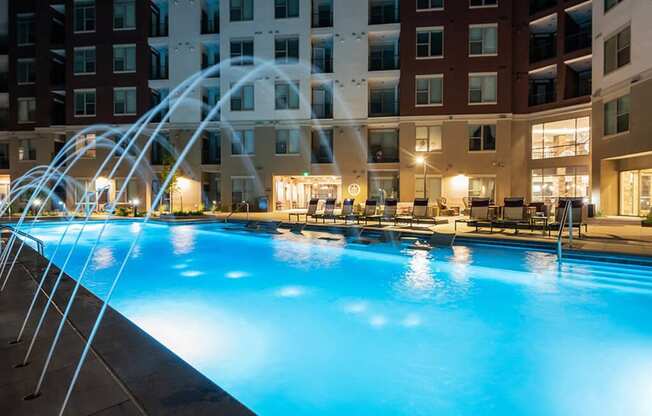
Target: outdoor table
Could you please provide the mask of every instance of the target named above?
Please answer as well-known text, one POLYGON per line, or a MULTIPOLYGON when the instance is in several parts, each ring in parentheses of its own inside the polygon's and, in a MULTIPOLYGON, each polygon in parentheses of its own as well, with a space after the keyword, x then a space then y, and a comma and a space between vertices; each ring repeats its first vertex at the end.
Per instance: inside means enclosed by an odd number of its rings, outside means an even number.
POLYGON ((534 215, 530 217, 530 227, 532 231, 537 224, 541 224, 542 226, 542 234, 545 235, 546 230, 548 227, 549 216, 539 215, 534 215))

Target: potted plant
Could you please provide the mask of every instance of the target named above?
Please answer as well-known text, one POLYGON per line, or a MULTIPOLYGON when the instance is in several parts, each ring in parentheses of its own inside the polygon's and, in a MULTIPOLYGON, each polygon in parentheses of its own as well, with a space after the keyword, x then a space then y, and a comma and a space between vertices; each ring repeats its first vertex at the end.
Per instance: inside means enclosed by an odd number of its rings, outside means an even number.
POLYGON ((652 227, 652 212, 650 212, 646 218, 642 220, 642 224, 641 222, 642 227, 652 227))

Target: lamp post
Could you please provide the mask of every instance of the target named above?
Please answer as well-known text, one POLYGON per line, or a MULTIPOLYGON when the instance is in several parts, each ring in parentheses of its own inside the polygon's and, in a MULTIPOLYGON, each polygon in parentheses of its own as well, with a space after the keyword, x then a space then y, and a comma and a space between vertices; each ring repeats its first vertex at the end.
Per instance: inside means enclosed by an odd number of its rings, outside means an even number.
POLYGON ((416 164, 418 165, 422 165, 423 167, 423 194, 424 198, 427 198, 427 176, 426 178, 427 170, 427 164, 425 158, 422 156, 417 156, 416 159, 416 164))

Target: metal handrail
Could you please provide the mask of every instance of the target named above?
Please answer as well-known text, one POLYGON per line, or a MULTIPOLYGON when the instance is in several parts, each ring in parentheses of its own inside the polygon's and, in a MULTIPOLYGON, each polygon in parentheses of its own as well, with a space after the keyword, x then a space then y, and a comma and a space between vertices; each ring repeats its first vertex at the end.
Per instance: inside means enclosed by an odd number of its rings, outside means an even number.
POLYGON ((568 218, 569 238, 569 243, 572 248, 572 201, 567 199, 564 209, 559 227, 557 242, 557 249, 558 261, 562 261, 562 235, 565 224, 568 218))
POLYGON ((35 242, 37 247, 37 251, 42 257, 44 254, 44 245, 43 241, 29 234, 17 229, 12 226, 5 224, 0 224, 0 229, 5 229, 10 230, 13 234, 21 236, 31 240, 35 242))
POLYGON ((246 212, 247 216, 246 218, 248 222, 249 218, 250 206, 248 202, 244 201, 243 201, 239 203, 238 204, 235 210, 230 213, 229 214, 225 219, 224 222, 227 223, 229 218, 239 211, 243 206, 246 207, 246 212))

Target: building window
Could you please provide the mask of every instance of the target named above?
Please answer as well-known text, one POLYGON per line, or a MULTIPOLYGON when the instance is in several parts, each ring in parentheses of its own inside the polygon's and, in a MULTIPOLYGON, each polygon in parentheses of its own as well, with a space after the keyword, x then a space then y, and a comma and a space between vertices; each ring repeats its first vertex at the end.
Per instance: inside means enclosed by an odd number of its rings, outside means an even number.
POLYGON ((444 0, 416 0, 416 11, 438 10, 443 10, 444 6, 444 0))
POLYGON ((91 159, 96 159, 96 134, 86 134, 84 135, 79 135, 75 144, 75 149, 76 153, 84 152, 81 157, 91 159))
POLYGON ((469 104, 496 104, 497 100, 497 74, 492 73, 490 74, 469 74, 469 104))
POLYGON ((254 0, 230 0, 230 19, 232 22, 241 21, 249 21, 253 20, 254 13, 254 9, 253 4, 254 0))
POLYGON ((137 108, 136 104, 137 98, 137 93, 136 88, 115 88, 114 91, 114 115, 135 115, 137 112, 137 108))
POLYGON ((631 32, 631 28, 627 27, 609 38, 604 43, 604 72, 607 74, 629 63, 630 63, 630 52, 631 32))
POLYGON ((24 139, 19 141, 18 154, 18 159, 21 161, 32 161, 36 160, 36 148, 33 144, 31 139, 24 139))
POLYGON ((220 164, 221 160, 221 135, 219 131, 210 131, 205 133, 202 139, 202 164, 220 164))
POLYGON ((18 98, 18 113, 17 115, 18 119, 18 123, 35 123, 36 107, 36 98, 30 97, 28 98, 18 98))
POLYGON ((416 42, 416 54, 417 58, 439 58, 443 57, 443 37, 444 35, 442 27, 437 27, 435 28, 423 28, 417 29, 416 42))
POLYGON ((95 116, 96 112, 96 90, 75 90, 74 94, 75 116, 78 117, 91 116, 95 116))
POLYGON ((113 69, 114 73, 136 72, 136 45, 119 45, 113 47, 113 69))
POLYGON ((415 177, 415 198, 427 198, 432 201, 435 201, 442 197, 442 177, 438 176, 432 176, 428 175, 426 178, 425 191, 424 188, 424 178, 423 174, 416 174, 415 177))
POLYGON ((17 83, 20 85, 29 84, 33 84, 35 81, 35 60, 32 58, 28 59, 17 59, 17 83))
POLYGON ((604 104, 604 136, 612 135, 629 131, 630 95, 626 95, 610 101, 604 104))
POLYGON ((496 23, 491 25, 473 25, 469 27, 469 55, 474 56, 497 55, 497 27, 496 23))
POLYGON ((469 133, 469 151, 496 151, 496 125, 469 125, 468 129, 469 133))
POLYGON ((231 155, 252 155, 255 153, 254 138, 254 129, 248 129, 246 130, 236 130, 232 132, 231 139, 231 155))
POLYGON ((369 198, 378 201, 382 206, 387 199, 399 199, 399 172, 395 171, 381 171, 379 172, 369 171, 368 176, 368 192, 369 198))
POLYGON ((469 6, 472 8, 493 7, 496 7, 498 4, 497 0, 471 0, 469 2, 469 6))
POLYGON ((612 9, 614 7, 622 2, 624 0, 604 0, 604 11, 605 13, 612 9))
POLYGON ((299 81, 293 81, 292 83, 286 82, 279 82, 275 84, 275 109, 278 110, 299 109, 300 105, 299 85, 299 81))
POLYGON ((95 47, 86 47, 82 48, 74 48, 74 75, 84 75, 95 74, 96 70, 96 51, 95 47))
POLYGON ((241 40, 232 40, 230 43, 230 48, 231 66, 238 66, 253 65, 254 47, 254 41, 251 39, 243 39, 241 40))
POLYGON ((301 131, 298 129, 277 129, 276 132, 276 155, 299 154, 300 152, 301 131))
POLYGON ((299 37, 283 37, 281 38, 276 38, 275 43, 275 57, 276 63, 281 64, 289 64, 298 62, 299 58, 299 37))
POLYGON ((18 14, 16 23, 17 37, 17 45, 21 46, 34 44, 35 26, 34 18, 34 14, 31 13, 27 14, 18 14))
POLYGON ((334 158, 333 137, 333 131, 330 129, 316 129, 312 131, 312 140, 311 163, 316 164, 326 164, 333 163, 334 158))
POLYGON ((399 135, 397 129, 383 129, 381 130, 370 130, 368 134, 368 163, 395 163, 399 162, 399 135))
POLYGON ((443 101, 443 75, 433 75, 431 76, 418 76, 416 79, 416 106, 435 106, 442 105, 443 101))
POLYGON ((534 202, 543 202, 554 206, 559 198, 570 197, 589 197, 589 181, 588 168, 584 166, 576 167, 550 168, 532 170, 531 187, 531 200, 534 202))
POLYGON ((415 151, 420 152, 438 152, 442 150, 442 130, 441 126, 425 126, 423 127, 416 127, 416 140, 415 151))
POLYGON ((113 11, 113 28, 119 30, 127 30, 136 28, 135 13, 136 13, 135 6, 135 0, 114 0, 113 11))
POLYGON ((319 119, 327 119, 333 117, 333 100, 332 83, 321 83, 323 84, 313 85, 311 90, 312 108, 312 118, 319 119))
POLYGON ((221 195, 221 177, 220 173, 212 172, 202 172, 202 202, 204 210, 212 210, 214 211, 220 209, 222 200, 221 195))
POLYGON ((277 19, 288 18, 299 17, 299 0, 275 0, 275 18, 277 19))
POLYGON ((481 177, 469 177, 468 188, 468 198, 488 198, 495 201, 495 177, 481 177))
MULTIPOLYGON (((231 111, 253 111, 255 106, 254 105, 254 84, 246 84, 240 86, 232 92, 230 100, 231 111)), ((233 84, 231 89, 235 88, 233 84)))
POLYGON ((74 5, 74 32, 91 32, 95 31, 95 0, 75 0, 74 5))
POLYGON ((254 182, 254 178, 248 177, 232 177, 232 204, 238 204, 242 202, 247 202, 253 204, 255 199, 254 182))
POLYGON ((590 134, 591 130, 589 117, 572 119, 546 123, 532 126, 532 144, 531 155, 532 159, 545 159, 561 157, 569 157, 589 154, 590 140, 590 134))

